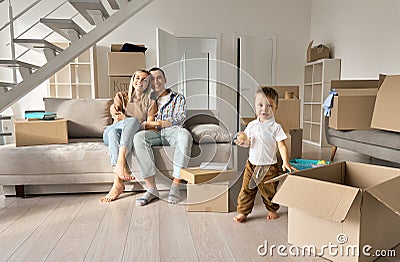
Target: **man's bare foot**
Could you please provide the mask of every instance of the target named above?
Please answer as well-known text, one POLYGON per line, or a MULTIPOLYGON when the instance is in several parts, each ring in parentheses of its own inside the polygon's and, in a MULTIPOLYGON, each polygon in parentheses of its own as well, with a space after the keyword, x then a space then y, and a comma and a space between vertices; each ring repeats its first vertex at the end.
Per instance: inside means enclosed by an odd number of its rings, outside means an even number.
POLYGON ((239 222, 244 222, 246 220, 247 216, 248 215, 243 214, 240 214, 236 215, 233 219, 234 221, 239 222))
POLYGON ((269 220, 276 219, 278 216, 276 211, 269 211, 267 215, 267 219, 269 220))
POLYGON ((125 188, 124 184, 116 185, 114 184, 108 194, 100 199, 100 202, 109 202, 113 201, 118 198, 121 193, 123 193, 123 192, 125 188))
POLYGON ((135 177, 131 175, 131 171, 124 165, 117 164, 114 168, 113 172, 121 179, 124 180, 133 180, 137 179, 135 177))

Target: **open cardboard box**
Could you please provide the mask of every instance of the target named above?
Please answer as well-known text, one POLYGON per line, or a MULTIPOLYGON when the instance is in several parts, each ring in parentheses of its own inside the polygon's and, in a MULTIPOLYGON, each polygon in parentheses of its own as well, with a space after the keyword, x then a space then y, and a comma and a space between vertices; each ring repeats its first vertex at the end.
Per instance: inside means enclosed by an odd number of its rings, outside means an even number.
POLYGON ((399 117, 400 105, 399 101, 400 93, 400 75, 396 75, 388 76, 380 75, 380 79, 382 82, 378 90, 373 113, 372 117, 371 126, 373 128, 391 131, 400 132, 400 124, 399 117))
POLYGON ((289 207, 288 218, 288 242, 299 247, 312 246, 316 248, 317 254, 335 261, 371 261, 377 258, 372 256, 366 256, 363 252, 364 247, 368 253, 373 254, 377 250, 388 250, 400 243, 400 204, 398 192, 400 185, 400 169, 372 165, 352 162, 340 162, 324 166, 297 172, 295 175, 286 175, 273 199, 275 202, 289 207), (337 255, 324 248, 329 245, 337 245, 337 255), (359 255, 352 253, 352 247, 358 248, 359 255))
POLYGON ((332 80, 331 85, 331 89, 335 89, 338 95, 334 97, 333 104, 331 111, 331 115, 329 118, 329 127, 339 130, 343 130, 370 129, 371 121, 375 103, 376 96, 379 84, 379 80, 332 80))

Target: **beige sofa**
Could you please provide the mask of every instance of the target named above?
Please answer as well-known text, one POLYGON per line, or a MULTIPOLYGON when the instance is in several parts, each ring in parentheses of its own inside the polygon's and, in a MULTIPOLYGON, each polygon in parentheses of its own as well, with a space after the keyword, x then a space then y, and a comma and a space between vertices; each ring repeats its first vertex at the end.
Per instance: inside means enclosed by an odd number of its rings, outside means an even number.
MULTIPOLYGON (((111 124, 111 119, 108 110, 111 99, 66 99, 44 98, 46 111, 56 111, 59 117, 68 119, 69 144, 57 144, 17 147, 13 144, 0 146, 0 183, 3 187, 6 195, 12 195, 23 196, 27 194, 88 192, 104 192, 108 191, 114 178, 108 152, 108 148, 102 141, 102 132, 107 125, 111 124)), ((188 110, 186 126, 192 133, 194 140, 192 151, 192 157, 188 166, 198 166, 202 162, 208 161, 228 163, 229 168, 234 168, 234 151, 231 142, 231 134, 221 125, 216 112, 208 110, 188 110)), ((174 148, 169 146, 158 146, 153 148, 156 165, 160 173, 156 178, 158 186, 161 190, 166 189, 171 185, 172 163, 174 148)), ((126 190, 143 190, 142 183, 142 177, 140 173, 135 155, 131 153, 128 157, 128 163, 138 181, 127 183, 126 190)))

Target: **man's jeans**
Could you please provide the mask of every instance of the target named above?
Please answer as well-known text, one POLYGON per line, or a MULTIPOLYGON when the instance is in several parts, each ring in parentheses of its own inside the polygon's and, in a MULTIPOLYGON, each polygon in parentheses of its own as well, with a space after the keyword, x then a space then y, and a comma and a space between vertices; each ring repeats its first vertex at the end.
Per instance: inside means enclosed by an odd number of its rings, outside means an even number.
POLYGON ((126 146, 129 153, 132 149, 133 145, 132 146, 134 136, 140 128, 140 124, 136 118, 130 117, 113 124, 113 125, 109 126, 104 130, 103 135, 103 140, 105 144, 109 147, 109 152, 111 160, 111 165, 114 166, 117 164, 118 155, 120 146, 126 146))
POLYGON ((138 132, 134 137, 134 147, 136 156, 143 178, 147 178, 157 174, 152 147, 153 146, 159 146, 163 145, 175 147, 173 163, 173 178, 180 178, 180 171, 182 167, 187 167, 190 158, 192 143, 192 137, 189 131, 183 127, 173 126, 160 130, 162 131, 157 132, 146 130, 138 132))

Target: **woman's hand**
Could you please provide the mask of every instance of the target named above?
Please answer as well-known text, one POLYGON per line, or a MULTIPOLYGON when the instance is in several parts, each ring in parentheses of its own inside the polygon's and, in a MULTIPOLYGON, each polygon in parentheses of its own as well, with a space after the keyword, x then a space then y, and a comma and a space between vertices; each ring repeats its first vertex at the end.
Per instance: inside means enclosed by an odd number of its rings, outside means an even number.
POLYGON ((117 112, 113 115, 113 119, 117 121, 120 121, 126 118, 126 116, 121 112, 117 112))

